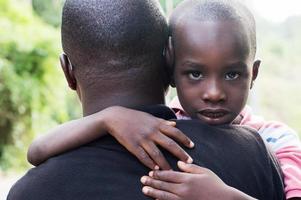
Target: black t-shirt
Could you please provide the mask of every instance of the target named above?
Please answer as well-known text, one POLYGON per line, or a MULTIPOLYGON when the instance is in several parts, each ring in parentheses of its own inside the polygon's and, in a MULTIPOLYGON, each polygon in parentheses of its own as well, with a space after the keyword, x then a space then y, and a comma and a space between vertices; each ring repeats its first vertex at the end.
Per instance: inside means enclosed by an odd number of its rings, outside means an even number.
MULTIPOLYGON (((8 196, 8 200, 85 200, 135 200, 150 199, 141 192, 142 186, 140 182, 141 176, 148 174, 149 170, 144 166, 112 137, 109 135, 101 139, 79 148, 52 158, 39 166, 28 171, 11 189, 8 196)), ((187 120, 183 121, 177 121, 177 127, 190 137, 195 142, 195 149, 186 149, 194 160, 195 164, 211 169, 214 172, 226 183, 260 200, 284 199, 283 184, 281 176, 277 164, 266 148, 258 134, 244 128, 231 126, 215 127, 203 124, 195 120, 187 120)), ((169 119, 176 118, 171 110, 164 106, 153 106, 140 109, 162 118, 169 119)), ((175 170, 176 168, 176 159, 168 153, 164 151, 164 153, 175 170)))

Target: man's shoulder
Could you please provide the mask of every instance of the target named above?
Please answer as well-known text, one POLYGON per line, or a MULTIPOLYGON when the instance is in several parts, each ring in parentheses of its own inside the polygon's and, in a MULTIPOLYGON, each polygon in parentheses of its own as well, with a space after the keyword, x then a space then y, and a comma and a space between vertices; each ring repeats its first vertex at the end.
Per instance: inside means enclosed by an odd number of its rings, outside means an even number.
MULTIPOLYGON (((220 154, 227 158, 232 159, 233 155, 237 154, 236 160, 245 160, 247 154, 250 157, 255 156, 251 159, 261 160, 260 159, 266 163, 270 162, 270 152, 267 148, 264 142, 256 130, 246 127, 233 125, 211 126, 207 124, 203 123, 198 120, 177 120, 177 127, 189 137, 197 145, 202 146, 201 150, 202 149, 206 149, 206 151, 213 151, 217 154, 210 154, 215 155, 218 160, 219 154, 220 154), (242 152, 246 153, 244 156, 242 152)), ((198 153, 199 149, 196 153, 198 153)))
POLYGON ((26 199, 27 200, 38 200, 42 199, 46 200, 63 199, 69 200, 74 199, 87 199, 91 200, 102 199, 118 200, 125 199, 148 199, 141 191, 139 181, 140 177, 148 173, 148 169, 140 164, 135 157, 125 151, 115 143, 111 145, 112 140, 109 137, 105 143, 93 144, 87 145, 58 156, 51 158, 37 167, 32 169, 19 180, 16 183, 11 189, 9 193, 8 200, 26 199), (123 195, 115 192, 120 191, 123 195))
POLYGON ((138 110, 148 113, 159 118, 166 119, 164 120, 176 119, 176 116, 172 109, 166 106, 161 104, 156 104, 158 105, 152 105, 136 107, 135 109, 138 110))
POLYGON ((199 120, 196 120, 192 119, 190 120, 176 120, 177 124, 177 127, 186 133, 190 135, 195 135, 198 137, 203 137, 208 136, 211 138, 229 137, 232 138, 240 138, 243 140, 256 140, 260 142, 263 142, 260 136, 256 130, 248 127, 247 126, 229 125, 212 126, 204 123, 199 120))
POLYGON ((272 155, 259 135, 254 129, 234 125, 216 126, 211 126, 203 123, 198 120, 177 120, 177 127, 188 136, 190 137, 195 144, 195 148, 191 150, 187 149, 187 151, 194 160, 195 164, 209 168, 219 176, 225 183, 246 193, 259 199, 282 199, 283 195, 283 184, 279 168, 275 162, 272 155))

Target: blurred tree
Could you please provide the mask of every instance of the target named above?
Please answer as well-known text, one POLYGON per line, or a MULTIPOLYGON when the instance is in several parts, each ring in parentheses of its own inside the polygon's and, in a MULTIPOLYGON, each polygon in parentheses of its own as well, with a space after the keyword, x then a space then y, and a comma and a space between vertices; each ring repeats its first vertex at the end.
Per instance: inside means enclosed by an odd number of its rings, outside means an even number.
POLYGON ((0 0, 0 85, 0 167, 5 170, 13 165, 23 168, 27 166, 25 154, 29 143, 38 132, 44 131, 55 124, 69 119, 66 92, 66 88, 64 84, 62 74, 58 69, 58 58, 60 47, 60 42, 59 31, 46 24, 33 15, 30 3, 26 0, 0 0))
MULTIPOLYGON (((44 132, 50 127, 80 115, 80 108, 64 83, 64 78, 58 68, 58 57, 60 50, 60 39, 58 26, 61 19, 61 6, 65 0, 0 0, 0 122, 0 168, 5 169, 15 165, 14 169, 28 167, 26 162, 25 153, 30 142, 39 133, 44 132), (40 18, 32 14, 34 10, 40 18)), ((301 82, 299 78, 301 71, 300 65, 301 39, 301 17, 294 17, 281 24, 272 24, 260 18, 257 19, 258 29, 258 56, 263 60, 259 79, 256 84, 257 97, 259 112, 268 119, 280 120, 288 124, 301 133, 301 108, 298 104, 301 100, 301 82)), ((177 5, 182 0, 159 0, 165 11, 170 12, 171 8, 177 5)), ((172 96, 176 95, 174 90, 172 96)))
MULTIPOLYGON (((80 115, 80 107, 78 106, 74 95, 70 95, 69 91, 65 84, 61 72, 56 68, 59 64, 57 59, 60 49, 60 40, 59 31, 57 27, 60 23, 61 17, 61 10, 64 0, 0 0, 0 109, 0 167, 3 171, 14 166, 13 169, 23 169, 28 167, 26 160, 26 152, 29 144, 34 137, 59 123, 63 122, 80 115), (33 14, 34 12, 41 18, 38 18, 33 14)), ((162 2, 166 6, 167 2, 162 2)))
POLYGON ((162 6, 168 17, 171 13, 172 11, 172 10, 176 5, 182 1, 183 0, 160 0, 160 3, 162 6))
POLYGON ((281 121, 296 129, 301 137, 301 107, 299 106, 301 99, 301 82, 299 76, 301 72, 301 61, 299 53, 301 50, 301 17, 295 16, 288 19, 282 23, 278 24, 274 24, 266 21, 260 18, 257 19, 258 29, 258 56, 262 61, 261 68, 255 91, 257 91, 259 104, 259 112, 268 119, 281 121))
POLYGON ((34 11, 46 22, 56 27, 57 27, 60 25, 61 19, 61 12, 64 1, 65 0, 31 0, 34 11))

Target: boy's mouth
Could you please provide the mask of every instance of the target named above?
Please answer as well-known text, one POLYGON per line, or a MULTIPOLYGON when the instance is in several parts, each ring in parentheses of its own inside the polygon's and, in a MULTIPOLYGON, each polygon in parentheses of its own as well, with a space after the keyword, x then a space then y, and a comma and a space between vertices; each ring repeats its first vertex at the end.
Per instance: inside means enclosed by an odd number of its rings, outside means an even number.
POLYGON ((228 113, 229 115, 229 111, 224 109, 205 109, 200 111, 197 113, 207 120, 222 120, 222 118, 226 116, 228 113))

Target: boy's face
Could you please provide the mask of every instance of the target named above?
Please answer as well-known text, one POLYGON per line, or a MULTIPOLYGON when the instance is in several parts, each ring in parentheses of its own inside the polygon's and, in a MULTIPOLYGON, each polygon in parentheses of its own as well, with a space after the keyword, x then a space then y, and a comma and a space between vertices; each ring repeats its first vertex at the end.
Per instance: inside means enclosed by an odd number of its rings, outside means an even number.
POLYGON ((174 44, 175 56, 174 83, 177 88, 178 96, 181 104, 190 117, 198 119, 212 125, 227 124, 232 122, 242 110, 246 103, 249 91, 252 86, 252 81, 256 78, 259 66, 259 62, 253 63, 253 58, 250 53, 249 41, 240 24, 234 21, 215 21, 217 22, 208 21, 200 22, 195 20, 191 20, 177 28, 174 44))

